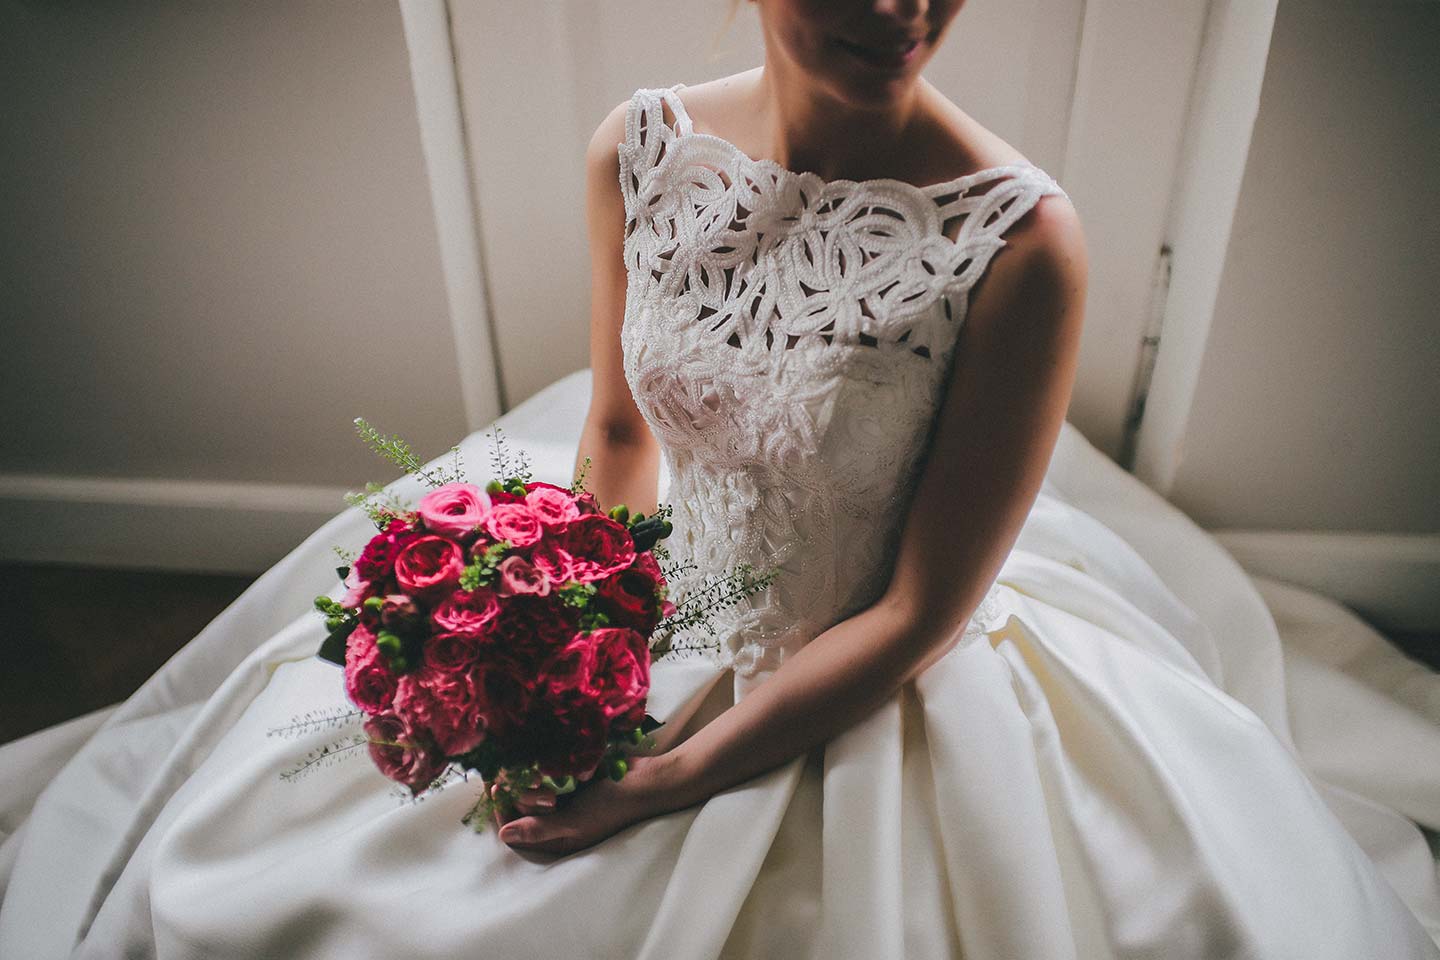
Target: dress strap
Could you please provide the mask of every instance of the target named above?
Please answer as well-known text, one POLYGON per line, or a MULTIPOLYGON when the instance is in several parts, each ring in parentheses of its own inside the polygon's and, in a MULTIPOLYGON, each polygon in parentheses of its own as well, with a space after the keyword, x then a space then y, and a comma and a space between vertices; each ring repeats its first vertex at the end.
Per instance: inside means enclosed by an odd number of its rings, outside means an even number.
POLYGON ((675 88, 643 88, 636 89, 629 102, 626 117, 626 140, 620 147, 622 168, 632 174, 637 188, 646 171, 654 168, 662 159, 669 143, 677 137, 686 135, 692 131, 690 119, 678 97, 674 92, 675 88))

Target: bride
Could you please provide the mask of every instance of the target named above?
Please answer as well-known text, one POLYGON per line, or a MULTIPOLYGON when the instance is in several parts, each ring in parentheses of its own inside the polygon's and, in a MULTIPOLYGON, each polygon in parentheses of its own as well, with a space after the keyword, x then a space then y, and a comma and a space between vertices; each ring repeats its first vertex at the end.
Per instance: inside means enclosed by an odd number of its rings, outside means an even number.
POLYGON ((322 628, 306 603, 327 570, 326 549, 364 536, 364 517, 347 510, 276 566, 78 747, 1 850, 0 956, 435 957, 542 950, 583 957, 1440 958, 1435 862, 1408 810, 1433 813, 1440 772, 1406 770, 1416 801, 1404 812, 1311 774, 1288 730, 1274 629, 1248 582, 1207 536, 1084 443, 1064 419, 1075 370, 1088 263, 1080 222, 1061 186, 919 77, 961 5, 757 0, 766 39, 764 66, 707 84, 640 88, 598 126, 587 158, 593 304, 590 408, 576 439, 564 413, 573 377, 506 417, 520 446, 554 446, 541 478, 561 483, 589 456, 588 486, 605 505, 675 506, 670 549, 700 576, 744 561, 777 570, 773 585, 723 614, 716 657, 664 658, 654 665, 650 711, 662 720, 661 747, 618 782, 598 781, 563 799, 535 791, 500 829, 475 835, 457 826, 475 790, 461 783, 407 804, 368 763, 339 764, 297 783, 279 782, 298 742, 265 736, 293 716, 343 703, 337 670, 311 656, 322 628))

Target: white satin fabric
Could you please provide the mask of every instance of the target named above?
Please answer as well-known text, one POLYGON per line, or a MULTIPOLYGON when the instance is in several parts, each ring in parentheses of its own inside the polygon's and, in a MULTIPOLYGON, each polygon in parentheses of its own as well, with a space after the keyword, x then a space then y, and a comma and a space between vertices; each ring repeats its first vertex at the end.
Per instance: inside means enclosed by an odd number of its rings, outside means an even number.
MULTIPOLYGON (((343 702, 338 669, 311 656, 324 630, 309 600, 334 588, 331 545, 358 545, 368 528, 356 510, 338 515, 261 578, 132 697, 117 707, 2 747, 0 957, 440 957, 527 954, 616 957, 1013 958, 1440 958, 1438 863, 1417 823, 1440 830, 1440 680, 1333 603, 1291 586, 1248 578, 1215 541, 1065 426, 1041 495, 998 580, 1000 605, 982 642, 958 646, 869 718, 817 751, 685 811, 647 821, 569 859, 526 857, 458 825, 475 789, 458 783, 419 803, 403 803, 364 758, 285 784, 277 776, 326 733, 307 741, 267 738, 266 730, 306 710, 343 702)), ((590 386, 585 370, 558 382, 501 420, 509 440, 530 452, 539 478, 567 483, 590 386)), ((651 712, 666 716, 703 696, 702 719, 732 702, 736 685, 701 660, 656 664, 651 712)), ((480 432, 461 444, 476 469, 489 461, 480 432)))

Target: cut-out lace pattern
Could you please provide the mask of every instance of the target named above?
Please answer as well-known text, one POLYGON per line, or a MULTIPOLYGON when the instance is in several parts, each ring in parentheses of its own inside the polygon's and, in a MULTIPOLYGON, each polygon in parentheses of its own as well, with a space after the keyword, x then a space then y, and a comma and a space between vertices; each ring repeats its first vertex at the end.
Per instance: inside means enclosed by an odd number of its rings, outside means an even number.
MULTIPOLYGON (((1046 194, 1065 194, 1050 176, 1029 163, 1005 165, 926 187, 889 179, 830 181, 749 156, 727 140, 695 131, 676 86, 638 89, 628 105, 625 141, 618 146, 625 211, 626 304, 621 336, 626 380, 666 459, 675 532, 665 542, 676 559, 695 563, 672 587, 680 598, 703 577, 745 562, 778 572, 772 586, 718 613, 721 664, 745 676, 774 668, 806 641, 877 600, 889 580, 905 512, 931 433, 970 291, 1000 246, 1006 230, 1046 194)), ((976 639, 999 611, 994 584, 964 633, 976 639)))

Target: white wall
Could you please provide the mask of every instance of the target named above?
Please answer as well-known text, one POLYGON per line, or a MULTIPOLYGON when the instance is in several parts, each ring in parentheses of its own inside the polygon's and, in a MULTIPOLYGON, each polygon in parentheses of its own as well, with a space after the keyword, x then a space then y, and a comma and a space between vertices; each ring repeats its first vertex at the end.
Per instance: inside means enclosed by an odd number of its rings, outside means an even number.
MULTIPOLYGON (((407 0, 405 26, 395 3, 78 7, 0 1, 0 82, 4 83, 0 196, 4 336, 12 371, 0 384, 0 557, 260 570, 337 508, 340 490, 388 473, 349 433, 349 419, 361 413, 436 455, 474 427, 493 373, 507 408, 587 362, 589 283, 584 223, 583 147, 601 116, 637 87, 699 82, 759 64, 762 56, 756 13, 745 4, 727 30, 724 0, 553 0, 535 5, 484 0, 407 0), (411 79, 404 29, 424 22, 446 34, 411 79), (473 350, 457 353, 457 330, 488 344, 492 324, 499 363, 487 374, 473 350), (150 544, 142 531, 179 516, 165 545, 150 544), (470 264, 467 302, 456 308, 457 271, 470 264), (460 169, 462 191, 432 174, 460 169), (384 350, 399 335, 405 350, 384 350)), ((926 76, 978 119, 1059 178, 1080 210, 1092 248, 1091 295, 1071 420, 1104 451, 1117 451, 1152 297, 1151 282, 1177 180, 1182 141, 1210 0, 971 0, 926 76)))
MULTIPOLYGON (((292 505, 302 484, 300 525, 339 512, 342 489, 394 474, 355 438, 349 421, 361 414, 437 453, 466 432, 399 13, 392 2, 276 3, 264 4, 2 4, 0 14, 0 319, 6 364, 0 383, 0 518, 9 525, 10 556, 27 535, 20 527, 48 497, 132 509, 137 499, 215 507, 292 505), (196 487, 203 480, 243 486, 196 487)), ((56 535, 36 530, 38 554, 55 559, 152 561, 128 533, 46 554, 56 535)), ((293 522, 236 561, 252 570, 294 542, 293 522)))
POLYGON ((1440 356, 1440 191, 1435 182, 1440 145, 1440 3, 1363 0, 1281 0, 1254 132, 1209 334, 1168 498, 1216 534, 1247 568, 1314 588, 1350 604, 1375 621, 1398 630, 1440 630, 1440 356))
POLYGON ((0 33, 4 120, 0 125, 0 241, 7 376, 0 378, 0 470, 8 472, 352 484, 382 465, 350 433, 350 419, 362 414, 442 449, 462 430, 455 369, 399 15, 392 3, 331 5, 275 2, 265 11, 252 4, 9 4, 0 33), (390 357, 386 346, 403 336, 404 350, 390 357))
POLYGON ((1435 181, 1440 150, 1440 4, 1341 0, 1282 0, 1221 288, 1172 499, 1205 526, 1440 533, 1440 270, 1440 188, 1435 181))
MULTIPOLYGON (((515 404, 565 373, 588 365, 589 268, 584 219, 584 150, 592 132, 611 108, 641 87, 700 82, 751 68, 764 61, 757 11, 745 2, 727 27, 725 0, 637 0, 600 4, 584 0, 505 4, 479 0, 451 0, 451 21, 482 232, 489 297, 497 330, 508 406, 515 404)), ((974 115, 1058 177, 1063 164, 1082 6, 1079 0, 975 0, 964 9, 925 75, 974 115)))

